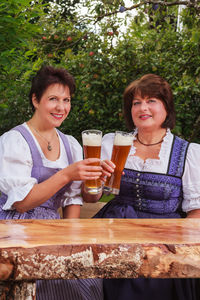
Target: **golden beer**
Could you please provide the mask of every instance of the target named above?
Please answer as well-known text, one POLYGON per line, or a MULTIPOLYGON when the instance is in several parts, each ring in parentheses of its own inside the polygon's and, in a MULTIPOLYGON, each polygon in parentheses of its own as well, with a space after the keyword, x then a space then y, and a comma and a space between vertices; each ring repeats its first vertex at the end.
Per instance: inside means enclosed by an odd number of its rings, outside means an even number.
MULTIPOLYGON (((82 132, 82 138, 83 144, 84 158, 100 158, 101 154, 101 148, 102 132, 97 130, 86 130, 82 132)), ((96 179, 98 180, 86 180, 85 183, 85 188, 87 192, 92 194, 96 194, 100 192, 102 188, 102 184, 100 179, 96 179)), ((92 163, 91 165, 92 165, 96 166, 100 164, 96 163, 92 163)))
POLYGON ((104 191, 107 192, 115 194, 119 194, 120 184, 122 172, 128 156, 133 139, 133 135, 129 133, 126 133, 117 131, 115 134, 115 137, 112 151, 112 155, 111 160, 115 165, 114 173, 112 173, 111 177, 107 177, 107 179, 104 186, 104 191))

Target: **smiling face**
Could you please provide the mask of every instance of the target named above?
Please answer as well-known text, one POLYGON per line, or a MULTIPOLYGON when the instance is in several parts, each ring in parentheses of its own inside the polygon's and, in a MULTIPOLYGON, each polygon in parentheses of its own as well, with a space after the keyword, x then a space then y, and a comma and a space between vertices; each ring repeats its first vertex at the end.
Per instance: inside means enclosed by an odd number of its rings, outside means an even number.
POLYGON ((140 94, 136 94, 132 102, 132 107, 131 112, 133 121, 136 127, 140 130, 150 130, 152 131, 160 129, 162 125, 166 118, 167 114, 166 110, 162 101, 154 97, 147 97, 142 98, 140 94))
POLYGON ((40 123, 44 124, 44 127, 59 127, 62 123, 67 117, 70 111, 71 107, 71 100, 70 91, 68 86, 64 86, 61 84, 56 84, 58 83, 50 85, 47 89, 46 89, 41 98, 39 102, 37 100, 34 94, 33 93, 32 100, 33 104, 35 108, 35 115, 40 123))

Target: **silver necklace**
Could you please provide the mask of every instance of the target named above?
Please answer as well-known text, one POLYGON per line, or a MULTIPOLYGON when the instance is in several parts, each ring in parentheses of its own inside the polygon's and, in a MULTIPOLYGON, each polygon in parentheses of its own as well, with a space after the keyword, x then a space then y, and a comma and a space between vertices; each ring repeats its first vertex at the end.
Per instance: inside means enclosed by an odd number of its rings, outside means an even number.
POLYGON ((52 151, 52 149, 51 142, 49 141, 43 136, 29 123, 29 124, 34 131, 42 138, 47 142, 47 149, 48 151, 52 151))

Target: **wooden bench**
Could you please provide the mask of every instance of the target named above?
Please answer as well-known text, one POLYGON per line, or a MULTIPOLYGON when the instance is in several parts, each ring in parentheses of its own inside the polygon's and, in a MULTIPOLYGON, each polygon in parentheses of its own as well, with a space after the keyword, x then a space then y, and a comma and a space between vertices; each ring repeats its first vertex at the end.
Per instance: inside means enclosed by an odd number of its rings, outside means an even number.
POLYGON ((54 279, 61 278, 65 279, 88 278, 136 278, 140 277, 163 278, 184 278, 191 277, 200 278, 200 219, 81 219, 70 219, 66 220, 0 220, 0 299, 35 299, 35 280, 40 279, 54 279), (7 298, 10 294, 17 298, 7 298))
POLYGON ((97 202, 95 203, 84 203, 82 207, 81 208, 80 218, 83 219, 91 218, 107 203, 103 202, 97 202))
MULTIPOLYGON (((83 205, 81 207, 80 218, 91 218, 107 203, 103 202, 98 202, 94 203, 83 203, 83 205)), ((60 208, 59 207, 58 211, 62 219, 62 209, 60 208)))

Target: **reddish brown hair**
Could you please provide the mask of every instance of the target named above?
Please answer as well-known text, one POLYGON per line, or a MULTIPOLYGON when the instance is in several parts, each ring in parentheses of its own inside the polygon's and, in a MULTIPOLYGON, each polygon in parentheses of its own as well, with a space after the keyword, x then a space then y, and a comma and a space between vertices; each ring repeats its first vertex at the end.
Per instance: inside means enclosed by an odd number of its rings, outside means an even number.
POLYGON ((175 125, 175 111, 172 91, 170 86, 166 80, 159 76, 154 74, 147 74, 129 84, 125 90, 123 95, 124 103, 124 116, 128 130, 132 130, 135 126, 132 119, 131 108, 132 110, 132 102, 136 94, 140 94, 142 98, 147 97, 154 97, 162 101, 167 112, 167 116, 165 120, 162 125, 162 128, 168 128, 173 129, 175 125))

